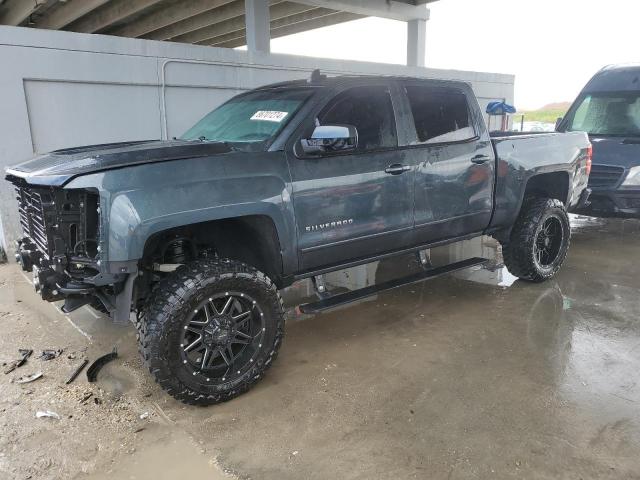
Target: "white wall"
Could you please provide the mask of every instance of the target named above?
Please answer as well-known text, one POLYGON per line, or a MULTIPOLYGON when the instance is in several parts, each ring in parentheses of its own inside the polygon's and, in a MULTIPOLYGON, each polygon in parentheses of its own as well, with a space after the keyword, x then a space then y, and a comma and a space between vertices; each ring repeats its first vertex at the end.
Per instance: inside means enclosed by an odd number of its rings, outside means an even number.
MULTIPOLYGON (((5 167, 54 149, 89 144, 141 139, 166 138, 180 135, 199 118, 226 99, 242 91, 273 82, 307 77, 315 67, 327 73, 403 75, 463 80, 471 83, 482 105, 497 99, 513 103, 514 77, 510 75, 405 67, 401 66, 281 55, 252 54, 245 51, 95 35, 0 26, 0 166, 5 167)), ((12 251, 12 244, 19 232, 12 187, 4 180, 0 185, 0 241, 12 251)))

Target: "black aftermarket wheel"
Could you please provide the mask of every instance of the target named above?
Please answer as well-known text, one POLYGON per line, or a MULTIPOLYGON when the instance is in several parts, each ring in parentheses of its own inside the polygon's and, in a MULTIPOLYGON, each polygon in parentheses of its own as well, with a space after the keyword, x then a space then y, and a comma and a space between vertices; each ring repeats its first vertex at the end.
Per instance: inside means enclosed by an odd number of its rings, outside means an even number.
POLYGON ((145 311, 138 323, 141 352, 147 365, 158 383, 175 398, 186 403, 203 405, 216 403, 230 399, 244 392, 260 379, 277 355, 284 332, 284 315, 282 301, 275 286, 267 276, 246 264, 230 260, 208 260, 194 262, 179 269, 160 283, 149 300, 145 311))
POLYGON ((541 282, 552 277, 557 273, 565 259, 570 242, 570 225, 568 215, 563 203, 556 199, 542 198, 533 198, 526 201, 512 231, 509 241, 503 248, 503 254, 506 266, 511 273, 524 280, 536 282, 541 282))

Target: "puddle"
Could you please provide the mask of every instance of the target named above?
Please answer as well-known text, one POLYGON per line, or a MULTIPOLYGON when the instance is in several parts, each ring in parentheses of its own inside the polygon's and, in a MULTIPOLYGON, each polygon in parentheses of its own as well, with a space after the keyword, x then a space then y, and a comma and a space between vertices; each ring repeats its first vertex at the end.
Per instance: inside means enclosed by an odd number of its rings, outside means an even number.
MULTIPOLYGON (((173 480, 185 478, 200 478, 212 480, 230 480, 238 477, 227 474, 218 466, 214 455, 206 451, 204 447, 183 433, 176 431, 168 436, 152 443, 119 461, 116 466, 98 474, 80 477, 91 480, 109 480, 113 479, 130 480, 173 480)), ((149 431, 147 437, 150 438, 153 432, 149 431)))

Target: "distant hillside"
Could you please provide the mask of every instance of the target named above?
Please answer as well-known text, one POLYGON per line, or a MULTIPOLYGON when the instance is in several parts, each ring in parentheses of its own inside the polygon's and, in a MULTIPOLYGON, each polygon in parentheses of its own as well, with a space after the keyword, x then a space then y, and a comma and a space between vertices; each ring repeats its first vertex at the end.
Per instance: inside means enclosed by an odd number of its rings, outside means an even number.
POLYGON ((571 106, 571 102, 554 102, 556 103, 551 103, 546 105, 540 109, 538 110, 563 110, 566 112, 569 108, 571 106))
POLYGON ((571 102, 557 102, 546 105, 540 109, 532 111, 519 111, 516 115, 518 116, 524 114, 525 116, 525 121, 530 121, 551 123, 555 123, 557 118, 565 115, 571 104, 571 102))

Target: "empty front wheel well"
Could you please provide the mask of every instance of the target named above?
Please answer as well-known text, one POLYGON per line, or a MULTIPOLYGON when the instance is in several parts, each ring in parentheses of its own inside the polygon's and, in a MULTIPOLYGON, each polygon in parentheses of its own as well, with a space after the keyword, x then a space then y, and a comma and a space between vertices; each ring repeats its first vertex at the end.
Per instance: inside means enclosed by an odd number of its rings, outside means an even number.
POLYGON ((145 268, 152 268, 154 264, 180 264, 203 257, 216 256, 238 260, 248 264, 267 274, 276 284, 280 283, 282 275, 282 262, 279 238, 274 222, 271 218, 261 215, 254 215, 241 217, 217 220, 181 226, 156 233, 148 239, 145 245, 142 263, 145 268))

